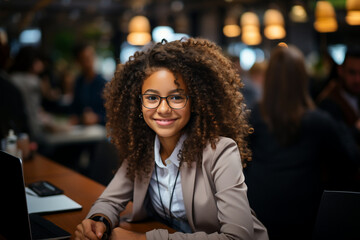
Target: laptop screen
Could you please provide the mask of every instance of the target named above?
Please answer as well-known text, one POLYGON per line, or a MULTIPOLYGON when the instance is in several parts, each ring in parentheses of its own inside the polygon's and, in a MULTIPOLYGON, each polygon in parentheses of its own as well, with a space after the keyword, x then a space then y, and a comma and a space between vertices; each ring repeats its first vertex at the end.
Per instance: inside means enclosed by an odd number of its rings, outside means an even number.
POLYGON ((1 193, 0 202, 0 210, 1 214, 0 221, 0 236, 6 239, 18 239, 31 240, 31 236, 28 212, 27 207, 23 173, 21 159, 15 157, 0 150, 0 189, 1 193))

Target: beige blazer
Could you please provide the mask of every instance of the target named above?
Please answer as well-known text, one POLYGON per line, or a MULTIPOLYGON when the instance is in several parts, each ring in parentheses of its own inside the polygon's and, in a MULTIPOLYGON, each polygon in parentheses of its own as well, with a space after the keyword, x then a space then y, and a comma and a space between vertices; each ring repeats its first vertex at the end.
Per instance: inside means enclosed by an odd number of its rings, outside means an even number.
MULTIPOLYGON (((222 137, 216 145, 216 149, 212 149, 210 145, 205 148, 203 154, 203 161, 201 167, 196 167, 196 162, 190 167, 185 164, 182 165, 180 171, 183 196, 187 219, 194 233, 188 234, 177 232, 170 235, 167 230, 161 229, 156 229, 146 233, 147 239, 244 239, 268 240, 267 230, 256 217, 250 208, 247 197, 247 187, 244 181, 244 177, 238 148, 235 142, 231 139, 222 137)), ((99 213, 106 215, 111 221, 113 226, 117 226, 119 222, 119 213, 123 211, 126 205, 129 201, 133 201, 133 209, 130 221, 139 221, 145 219, 147 216, 144 202, 150 180, 150 177, 145 178, 141 181, 136 178, 134 182, 130 180, 126 177, 127 165, 125 162, 119 169, 112 180, 99 198, 94 204, 87 217, 99 213)))

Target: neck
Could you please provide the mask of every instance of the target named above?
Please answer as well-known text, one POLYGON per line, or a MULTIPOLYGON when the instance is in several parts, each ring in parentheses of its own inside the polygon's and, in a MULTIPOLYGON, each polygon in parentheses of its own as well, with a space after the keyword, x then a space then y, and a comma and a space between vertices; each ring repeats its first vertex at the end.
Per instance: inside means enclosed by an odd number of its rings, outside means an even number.
POLYGON ((165 160, 171 155, 175 148, 177 143, 179 140, 181 135, 178 136, 170 138, 165 138, 159 137, 160 143, 160 154, 162 162, 166 165, 165 160))
POLYGON ((88 72, 84 72, 85 79, 87 82, 91 82, 94 78, 95 76, 95 72, 93 71, 86 71, 88 72))

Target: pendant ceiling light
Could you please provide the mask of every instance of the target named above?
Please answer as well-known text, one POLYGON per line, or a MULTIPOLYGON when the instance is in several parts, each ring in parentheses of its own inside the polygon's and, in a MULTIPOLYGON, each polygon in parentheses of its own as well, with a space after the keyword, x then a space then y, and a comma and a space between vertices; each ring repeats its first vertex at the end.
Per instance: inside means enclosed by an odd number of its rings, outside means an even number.
POLYGON ((319 32, 325 33, 328 32, 334 32, 336 31, 338 27, 335 11, 331 3, 327 1, 318 1, 315 8, 315 17, 314 28, 319 32))
POLYGON ((269 9, 265 12, 264 17, 264 25, 265 23, 264 35, 269 39, 281 39, 285 37, 286 36, 286 32, 284 26, 284 19, 280 11, 279 11, 275 9, 269 9))
POLYGON ((149 20, 144 16, 135 16, 130 20, 128 28, 129 33, 127 37, 127 40, 129 44, 136 45, 144 45, 150 42, 151 41, 150 26, 149 20))
POLYGON ((360 25, 360 1, 358 0, 347 0, 346 3, 347 14, 346 17, 346 22, 350 25, 360 25))
POLYGON ((237 23, 237 19, 234 17, 227 17, 225 20, 225 24, 223 28, 223 32, 226 37, 238 37, 240 35, 241 31, 240 27, 237 23))
POLYGON ((307 13, 305 9, 302 5, 298 4, 295 4, 291 9, 289 16, 292 21, 295 22, 302 23, 307 21, 308 19, 307 13))
POLYGON ((242 36, 241 38, 243 42, 244 43, 248 45, 257 45, 261 43, 262 39, 261 35, 260 34, 260 25, 259 20, 256 14, 252 12, 245 12, 241 17, 241 21, 240 19, 242 30, 242 36))

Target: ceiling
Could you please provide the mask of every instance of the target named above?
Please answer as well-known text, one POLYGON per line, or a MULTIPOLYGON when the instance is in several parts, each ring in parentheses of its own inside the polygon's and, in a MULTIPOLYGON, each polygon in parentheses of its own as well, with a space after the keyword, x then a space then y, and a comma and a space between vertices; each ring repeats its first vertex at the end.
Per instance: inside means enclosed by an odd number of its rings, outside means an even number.
MULTIPOLYGON (((112 29, 112 41, 123 42, 126 37, 128 23, 131 17, 137 14, 142 14, 148 17, 152 27, 165 24, 172 26, 177 24, 181 19, 187 21, 188 33, 193 36, 205 36, 221 44, 228 43, 230 39, 225 39, 221 32, 225 17, 231 10, 239 14, 249 10, 256 12, 260 18, 266 9, 273 7, 277 8, 283 12, 288 29, 293 28, 290 32, 288 40, 301 43, 310 41, 298 40, 305 36, 320 37, 314 33, 312 24, 314 17, 313 11, 316 0, 215 0, 0 0, 0 28, 6 29, 10 38, 17 38, 22 30, 33 27, 41 28, 44 33, 44 40, 47 48, 51 48, 56 38, 64 41, 59 45, 64 46, 69 37, 65 31, 69 29, 73 35, 86 31, 89 25, 94 26, 103 34, 108 27, 112 29), (292 24, 287 18, 286 14, 294 3, 301 3, 309 13, 310 19, 308 23, 300 26, 292 24)), ((338 32, 334 34, 329 34, 327 41, 344 42, 352 39, 360 39, 359 33, 354 37, 355 31, 339 21, 340 26, 338 32)), ((338 8, 340 19, 344 19, 344 10, 338 8)), ((310 49, 319 40, 315 39, 311 46, 306 47, 310 49)), ((340 2, 344 5, 346 0, 330 0, 340 2)), ((100 34, 92 32, 91 28, 86 34, 100 34)), ((82 39, 83 35, 77 37, 82 39)))
MULTIPOLYGON (((54 28, 63 23, 66 24, 65 15, 74 22, 70 24, 76 24, 76 21, 91 21, 94 17, 101 16, 109 19, 122 18, 127 21, 136 14, 143 14, 147 16, 153 25, 157 25, 180 16, 190 19, 195 17, 199 14, 205 14, 208 12, 215 11, 223 17, 231 10, 236 10, 240 12, 247 10, 256 10, 269 8, 271 6, 275 6, 288 12, 290 5, 299 0, 293 0, 289 1, 283 0, 272 1, 268 0, 0 0, 0 27, 10 30, 12 32, 19 32, 26 28, 42 24, 51 23, 54 28)), ((302 0, 305 6, 309 0, 302 0)))
MULTIPOLYGON (((283 0, 272 1, 268 0, 25 0, 0 0, 0 19, 5 20, 15 13, 33 12, 34 13, 44 11, 52 13, 72 11, 76 10, 83 11, 90 13, 97 12, 98 14, 102 13, 119 14, 126 11, 131 11, 134 13, 140 13, 148 15, 158 14, 159 11, 163 11, 162 14, 167 13, 171 13, 171 11, 179 11, 188 12, 201 11, 214 8, 230 8, 234 6, 240 6, 244 8, 249 8, 253 9, 266 8, 272 5, 276 5, 279 7, 285 7, 294 3, 296 0, 289 1, 283 0)), ((309 0, 303 0, 302 2, 306 4, 309 0)))

